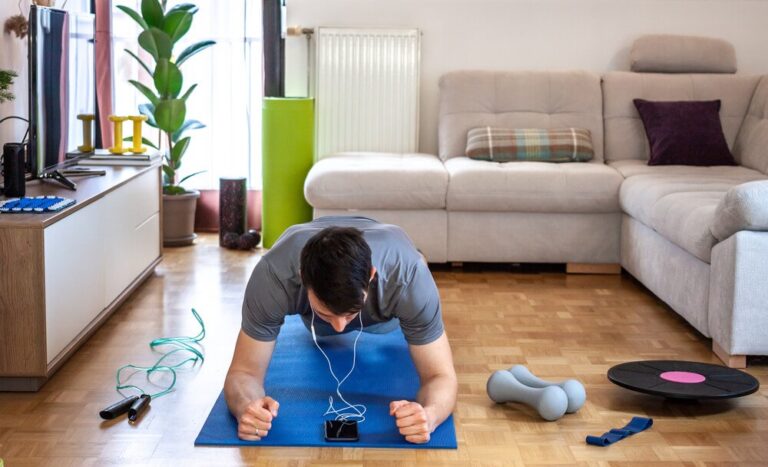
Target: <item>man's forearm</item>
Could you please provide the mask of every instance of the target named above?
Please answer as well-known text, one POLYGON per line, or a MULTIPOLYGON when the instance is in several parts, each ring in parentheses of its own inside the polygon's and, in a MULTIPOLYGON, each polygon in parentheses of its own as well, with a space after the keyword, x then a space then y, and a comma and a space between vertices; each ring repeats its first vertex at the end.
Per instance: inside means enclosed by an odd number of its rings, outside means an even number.
POLYGON ((265 393, 262 382, 255 376, 244 372, 229 372, 226 378, 224 388, 225 398, 230 411, 238 419, 249 402, 265 396, 265 393))
POLYGON ((455 377, 447 375, 439 375, 424 381, 419 391, 417 398, 417 402, 423 406, 427 414, 431 432, 445 420, 453 412, 456 402, 457 387, 457 382, 455 377))

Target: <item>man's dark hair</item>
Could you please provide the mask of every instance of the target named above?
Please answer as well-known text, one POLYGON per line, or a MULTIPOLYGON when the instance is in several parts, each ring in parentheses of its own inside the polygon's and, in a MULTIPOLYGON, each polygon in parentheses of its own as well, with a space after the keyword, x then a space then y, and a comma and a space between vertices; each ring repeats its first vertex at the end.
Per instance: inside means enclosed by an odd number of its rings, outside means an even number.
POLYGON ((364 291, 368 290, 372 266, 371 251, 360 230, 349 227, 328 227, 311 237, 302 250, 300 259, 301 279, 305 288, 310 289, 334 314, 343 315, 361 310, 364 303, 364 291))

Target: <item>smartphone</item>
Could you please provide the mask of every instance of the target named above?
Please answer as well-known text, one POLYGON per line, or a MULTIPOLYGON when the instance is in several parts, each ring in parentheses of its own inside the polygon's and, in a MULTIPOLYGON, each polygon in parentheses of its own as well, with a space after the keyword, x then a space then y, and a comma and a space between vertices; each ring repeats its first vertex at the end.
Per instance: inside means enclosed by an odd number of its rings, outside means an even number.
POLYGON ((331 442, 353 442, 359 440, 358 429, 358 422, 356 421, 326 420, 324 424, 325 440, 331 442))

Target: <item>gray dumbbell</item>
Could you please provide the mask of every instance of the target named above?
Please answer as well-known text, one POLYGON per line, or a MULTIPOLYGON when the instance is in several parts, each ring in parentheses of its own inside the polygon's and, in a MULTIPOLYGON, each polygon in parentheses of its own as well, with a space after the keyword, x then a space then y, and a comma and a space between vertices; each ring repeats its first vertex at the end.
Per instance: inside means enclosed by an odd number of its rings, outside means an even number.
POLYGON ((543 388, 534 388, 524 385, 515 378, 513 374, 505 370, 493 372, 487 383, 487 392, 490 398, 496 403, 513 402, 520 402, 535 408, 543 419, 553 421, 562 417, 566 412, 568 405, 568 399, 564 390, 558 386, 550 386, 543 388))
POLYGON ((535 388, 542 388, 556 386, 562 388, 566 394, 568 401, 567 413, 573 413, 580 409, 584 404, 586 400, 586 392, 584 386, 576 380, 571 379, 560 382, 551 382, 543 380, 535 376, 524 365, 516 365, 508 370, 519 382, 527 386, 535 388))

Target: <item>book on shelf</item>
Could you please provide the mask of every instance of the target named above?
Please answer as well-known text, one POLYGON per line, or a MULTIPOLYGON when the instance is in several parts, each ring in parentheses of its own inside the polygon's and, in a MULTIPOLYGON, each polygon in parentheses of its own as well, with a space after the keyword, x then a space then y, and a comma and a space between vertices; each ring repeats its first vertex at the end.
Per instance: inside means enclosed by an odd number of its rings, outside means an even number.
POLYGON ((112 153, 107 149, 96 149, 90 157, 92 159, 121 159, 144 160, 148 160, 155 157, 159 156, 159 153, 156 151, 147 152, 143 153, 132 153, 116 154, 112 153))
POLYGON ((156 150, 152 150, 142 153, 134 153, 128 152, 121 154, 115 154, 106 149, 96 149, 90 152, 71 151, 66 153, 66 159, 82 158, 105 159, 110 159, 112 158, 130 160, 147 160, 155 157, 159 154, 156 150))
POLYGON ((146 160, 103 160, 85 159, 78 161, 78 165, 89 166, 149 166, 153 164, 158 158, 154 159, 146 160))
POLYGON ((151 165, 161 156, 158 152, 139 154, 113 154, 106 150, 97 150, 94 154, 86 158, 80 159, 78 162, 79 165, 93 165, 97 166, 110 165, 147 166, 151 165))

